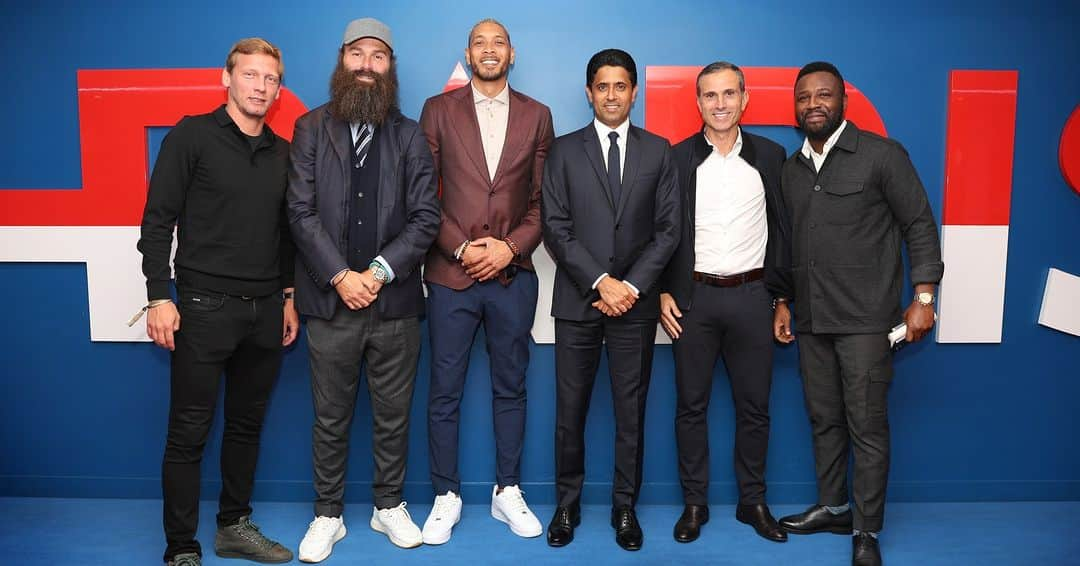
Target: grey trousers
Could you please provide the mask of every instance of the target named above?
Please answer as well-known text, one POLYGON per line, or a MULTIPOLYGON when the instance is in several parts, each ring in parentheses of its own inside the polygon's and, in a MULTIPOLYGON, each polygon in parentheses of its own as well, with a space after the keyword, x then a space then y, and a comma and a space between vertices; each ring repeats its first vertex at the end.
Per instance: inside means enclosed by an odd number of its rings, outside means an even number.
POLYGON ((313 431, 314 486, 316 493, 315 516, 341 516, 344 508, 344 493, 349 437, 360 377, 361 363, 365 366, 371 403, 374 470, 372 485, 375 506, 384 509, 400 505, 406 467, 409 416, 420 347, 418 318, 382 319, 374 306, 356 311, 341 307, 330 320, 311 318, 307 323, 315 419, 313 431))
POLYGON ((798 337, 801 370, 807 409, 811 420, 820 505, 837 506, 849 503, 847 486, 849 453, 854 455, 854 471, 852 484, 854 529, 876 532, 882 530, 890 456, 890 443, 887 410, 887 392, 893 375, 892 354, 886 334, 857 334, 849 335, 813 334, 803 332, 798 337))

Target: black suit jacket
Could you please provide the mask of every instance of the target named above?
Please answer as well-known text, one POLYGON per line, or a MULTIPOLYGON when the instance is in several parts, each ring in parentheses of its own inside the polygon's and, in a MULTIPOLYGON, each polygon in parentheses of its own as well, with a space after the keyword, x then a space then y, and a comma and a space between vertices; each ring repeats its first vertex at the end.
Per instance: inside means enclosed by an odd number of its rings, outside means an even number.
POLYGON ((620 201, 615 203, 608 183, 605 164, 595 126, 590 122, 585 128, 557 138, 553 143, 546 162, 542 186, 542 210, 544 243, 557 262, 551 315, 557 318, 575 321, 597 320, 604 314, 590 305, 600 297, 591 285, 605 272, 617 279, 629 281, 640 290, 640 297, 632 309, 622 316, 637 319, 658 318, 658 282, 661 274, 680 238, 682 216, 676 174, 670 146, 666 140, 633 125, 629 127, 620 201))
MULTIPOLYGON (((764 264, 766 285, 774 296, 790 297, 788 275, 786 269, 790 243, 790 230, 781 188, 781 170, 786 157, 784 150, 778 143, 742 130, 743 144, 739 156, 760 173, 764 188, 768 237, 764 264)), ((695 258, 696 171, 713 150, 700 131, 676 145, 673 153, 678 172, 679 184, 685 216, 679 245, 664 273, 661 287, 663 292, 671 293, 681 311, 692 308, 692 276, 695 258)))
MULTIPOLYGON (((296 305, 301 314, 329 319, 343 302, 329 283, 332 277, 348 267, 347 256, 349 207, 352 202, 350 133, 348 124, 332 117, 324 104, 297 119, 291 149, 287 203, 291 229, 297 249, 296 280, 296 305)), ((380 177, 378 190, 377 249, 394 271, 395 279, 381 289, 374 306, 384 318, 396 318, 423 315, 424 300, 420 274, 420 266, 438 231, 440 220, 433 161, 426 139, 416 122, 394 111, 378 127, 380 177)))

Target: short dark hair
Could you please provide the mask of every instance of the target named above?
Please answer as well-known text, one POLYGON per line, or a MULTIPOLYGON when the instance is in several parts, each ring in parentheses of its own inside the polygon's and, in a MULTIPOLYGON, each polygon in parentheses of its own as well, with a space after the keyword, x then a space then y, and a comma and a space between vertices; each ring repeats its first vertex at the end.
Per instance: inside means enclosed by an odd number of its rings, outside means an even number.
POLYGON ((591 86, 593 80, 598 70, 604 66, 612 66, 621 67, 627 70, 632 87, 637 87, 637 72, 636 65, 630 54, 622 50, 613 48, 603 50, 593 55, 588 62, 586 73, 586 87, 591 86))
POLYGON ((844 80, 840 72, 833 64, 822 61, 816 61, 804 65, 800 70, 795 81, 796 85, 800 79, 809 74, 820 72, 826 72, 836 77, 840 85, 840 95, 845 96, 845 85, 844 80))
POLYGON ((745 92, 745 80, 743 72, 740 67, 732 63, 725 61, 718 61, 708 64, 698 75, 696 81, 696 86, 697 94, 701 95, 700 83, 701 79, 705 76, 727 70, 731 70, 737 75, 740 91, 745 92))
POLYGON ((512 45, 510 38, 510 34, 506 27, 498 20, 489 17, 480 20, 473 25, 468 34, 466 46, 471 45, 473 35, 478 27, 484 24, 493 24, 499 26, 505 34, 508 45, 512 45))

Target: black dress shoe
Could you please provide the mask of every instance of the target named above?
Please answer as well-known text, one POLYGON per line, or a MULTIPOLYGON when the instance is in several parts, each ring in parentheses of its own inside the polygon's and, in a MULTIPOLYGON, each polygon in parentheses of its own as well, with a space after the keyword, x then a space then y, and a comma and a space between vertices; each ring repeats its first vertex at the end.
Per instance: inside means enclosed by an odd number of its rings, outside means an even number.
POLYGON ((624 549, 630 551, 634 551, 639 550, 642 546, 643 538, 643 534, 636 517, 633 507, 627 506, 614 508, 613 507, 611 521, 612 526, 615 530, 615 538, 618 545, 624 549))
POLYGON ((558 506, 547 530, 547 539, 549 546, 556 547, 562 547, 572 542, 574 535, 574 528, 580 524, 580 509, 563 506, 558 506))
POLYGON ((851 534, 853 530, 852 523, 853 519, 850 509, 840 514, 833 514, 822 505, 813 505, 803 513, 782 517, 779 521, 780 527, 792 534, 811 534, 825 532, 840 534, 851 534))
POLYGON ((685 505, 683 513, 677 522, 674 528, 674 537, 676 541, 684 543, 692 542, 699 537, 701 526, 707 523, 709 519, 709 510, 707 505, 685 505))
POLYGON ((758 535, 768 540, 776 542, 786 542, 788 537, 786 533, 781 529, 765 504, 738 504, 736 512, 736 519, 741 522, 752 526, 758 535))
POLYGON ((881 566, 882 560, 877 539, 867 532, 861 532, 853 537, 853 545, 852 566, 881 566))

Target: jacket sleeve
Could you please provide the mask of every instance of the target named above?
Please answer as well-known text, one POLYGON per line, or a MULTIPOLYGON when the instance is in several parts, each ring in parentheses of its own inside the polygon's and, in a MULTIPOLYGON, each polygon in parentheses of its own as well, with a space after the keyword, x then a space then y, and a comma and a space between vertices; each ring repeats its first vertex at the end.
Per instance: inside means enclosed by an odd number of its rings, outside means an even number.
POLYGON ((925 190, 905 149, 898 143, 893 143, 883 160, 883 180, 884 192, 893 215, 899 225, 907 247, 910 265, 910 277, 913 284, 940 282, 944 269, 938 232, 925 190))
POLYGON ((638 288, 642 294, 647 294, 654 289, 660 276, 677 247, 681 237, 682 225, 682 206, 676 168, 673 160, 671 147, 664 142, 664 151, 655 193, 653 229, 654 233, 652 239, 641 251, 638 258, 627 272, 624 279, 638 288))
POLYGON ((170 298, 169 284, 172 276, 170 262, 174 230, 184 205, 193 170, 199 159, 196 146, 182 119, 164 138, 150 180, 146 204, 144 210, 137 247, 143 256, 142 267, 146 280, 148 300, 170 298))
POLYGON ((552 118, 549 110, 545 105, 542 110, 533 163, 528 210, 521 223, 507 235, 519 248, 520 256, 524 258, 530 257, 540 243, 542 237, 541 218, 541 206, 543 173, 549 150, 554 138, 552 118))
POLYGON ((318 135, 312 122, 316 122, 309 113, 297 120, 291 145, 287 202, 289 223, 293 240, 300 255, 316 285, 320 288, 328 288, 331 280, 337 273, 349 267, 338 247, 334 237, 328 233, 319 215, 316 194, 315 166, 318 135))
MULTIPOLYGON (((438 195, 441 199, 441 140, 442 133, 440 125, 441 119, 440 115, 442 103, 436 98, 431 98, 426 101, 422 111, 419 123, 428 144, 432 159, 434 170, 434 175, 438 184, 438 195)), ((441 220, 436 239, 434 244, 436 249, 451 261, 455 261, 454 253, 463 242, 468 239, 468 235, 453 220, 446 217, 440 212, 441 220)))
POLYGON ((390 263, 396 279, 405 279, 420 265, 439 232, 441 215, 437 192, 437 181, 431 152, 424 134, 417 128, 410 128, 404 144, 406 165, 403 181, 407 214, 406 227, 384 246, 378 253, 390 263))
POLYGON ((545 248, 551 252, 555 259, 559 268, 564 270, 574 282, 583 296, 587 296, 592 290, 593 282, 607 270, 596 260, 575 235, 574 224, 570 209, 569 190, 565 160, 560 153, 560 144, 554 143, 545 164, 542 185, 541 215, 545 248))

